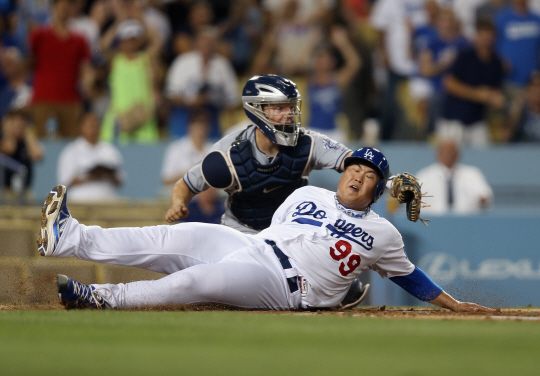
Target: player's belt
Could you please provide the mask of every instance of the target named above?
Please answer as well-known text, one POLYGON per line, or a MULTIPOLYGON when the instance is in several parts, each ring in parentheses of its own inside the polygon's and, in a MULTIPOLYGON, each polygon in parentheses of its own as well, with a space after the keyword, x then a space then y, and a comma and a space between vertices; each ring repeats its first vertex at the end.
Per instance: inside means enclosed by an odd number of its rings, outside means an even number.
MULTIPOLYGON (((293 268, 290 262, 288 257, 281 251, 279 247, 277 247, 275 242, 270 240, 265 240, 265 242, 271 246, 273 250, 280 262, 284 270, 291 269, 293 268)), ((288 285, 291 293, 295 293, 299 290, 298 283, 298 278, 299 277, 296 276, 287 278, 288 285)))

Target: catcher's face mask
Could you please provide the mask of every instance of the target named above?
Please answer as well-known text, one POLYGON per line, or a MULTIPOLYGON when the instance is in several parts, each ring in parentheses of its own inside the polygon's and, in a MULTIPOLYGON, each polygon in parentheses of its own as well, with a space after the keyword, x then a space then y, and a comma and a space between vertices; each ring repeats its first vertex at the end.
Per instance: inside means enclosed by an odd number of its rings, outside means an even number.
POLYGON ((266 75, 262 76, 254 76, 247 82, 242 94, 242 99, 245 112, 248 117, 271 141, 280 145, 289 146, 295 146, 297 142, 299 134, 299 128, 301 124, 301 97, 299 92, 295 83, 288 79, 277 75, 266 75))

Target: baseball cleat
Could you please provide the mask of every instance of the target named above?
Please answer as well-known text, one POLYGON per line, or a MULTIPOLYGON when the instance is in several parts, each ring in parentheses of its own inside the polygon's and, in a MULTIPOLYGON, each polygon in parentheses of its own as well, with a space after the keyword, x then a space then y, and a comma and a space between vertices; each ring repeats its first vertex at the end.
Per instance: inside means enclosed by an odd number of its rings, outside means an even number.
POLYGON ((100 309, 104 308, 105 303, 103 298, 100 293, 96 291, 94 287, 80 283, 64 275, 59 274, 57 277, 57 283, 58 295, 63 305, 68 309, 78 309, 91 308, 100 309))
POLYGON ((366 284, 364 287, 358 278, 352 284, 343 300, 336 308, 343 309, 347 309, 355 307, 363 301, 369 289, 370 285, 366 284))
POLYGON ((63 233, 68 220, 71 216, 67 207, 67 196, 66 187, 62 185, 57 185, 48 195, 42 209, 40 234, 36 242, 38 246, 38 252, 43 256, 51 256, 54 252, 63 233))

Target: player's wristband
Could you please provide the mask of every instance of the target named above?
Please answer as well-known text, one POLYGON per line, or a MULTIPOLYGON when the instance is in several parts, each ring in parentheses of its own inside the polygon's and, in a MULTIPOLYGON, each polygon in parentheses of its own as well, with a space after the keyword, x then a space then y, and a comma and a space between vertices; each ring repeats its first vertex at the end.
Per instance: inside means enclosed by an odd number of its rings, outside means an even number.
POLYGON ((391 277, 390 280, 398 285, 415 297, 423 301, 430 301, 436 298, 442 293, 443 289, 439 286, 424 272, 420 268, 416 267, 411 274, 405 276, 391 277))

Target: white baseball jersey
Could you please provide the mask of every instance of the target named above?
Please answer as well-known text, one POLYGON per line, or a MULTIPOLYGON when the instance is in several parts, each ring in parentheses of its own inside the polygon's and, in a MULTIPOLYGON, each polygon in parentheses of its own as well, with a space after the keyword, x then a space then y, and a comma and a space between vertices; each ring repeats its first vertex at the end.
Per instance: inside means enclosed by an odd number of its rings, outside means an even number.
MULTIPOLYGON (((272 240, 291 259, 291 263, 308 282, 303 287, 302 305, 306 306, 319 307, 335 307, 342 299, 346 293, 350 284, 364 271, 369 269, 377 271, 383 278, 407 275, 414 271, 414 266, 408 259, 404 251, 404 244, 398 231, 390 222, 371 211, 362 218, 356 218, 339 209, 336 202, 336 193, 321 188, 306 186, 295 191, 275 212, 271 226, 260 233, 255 237, 272 240)), ((360 212, 349 211, 358 214, 360 212)))

